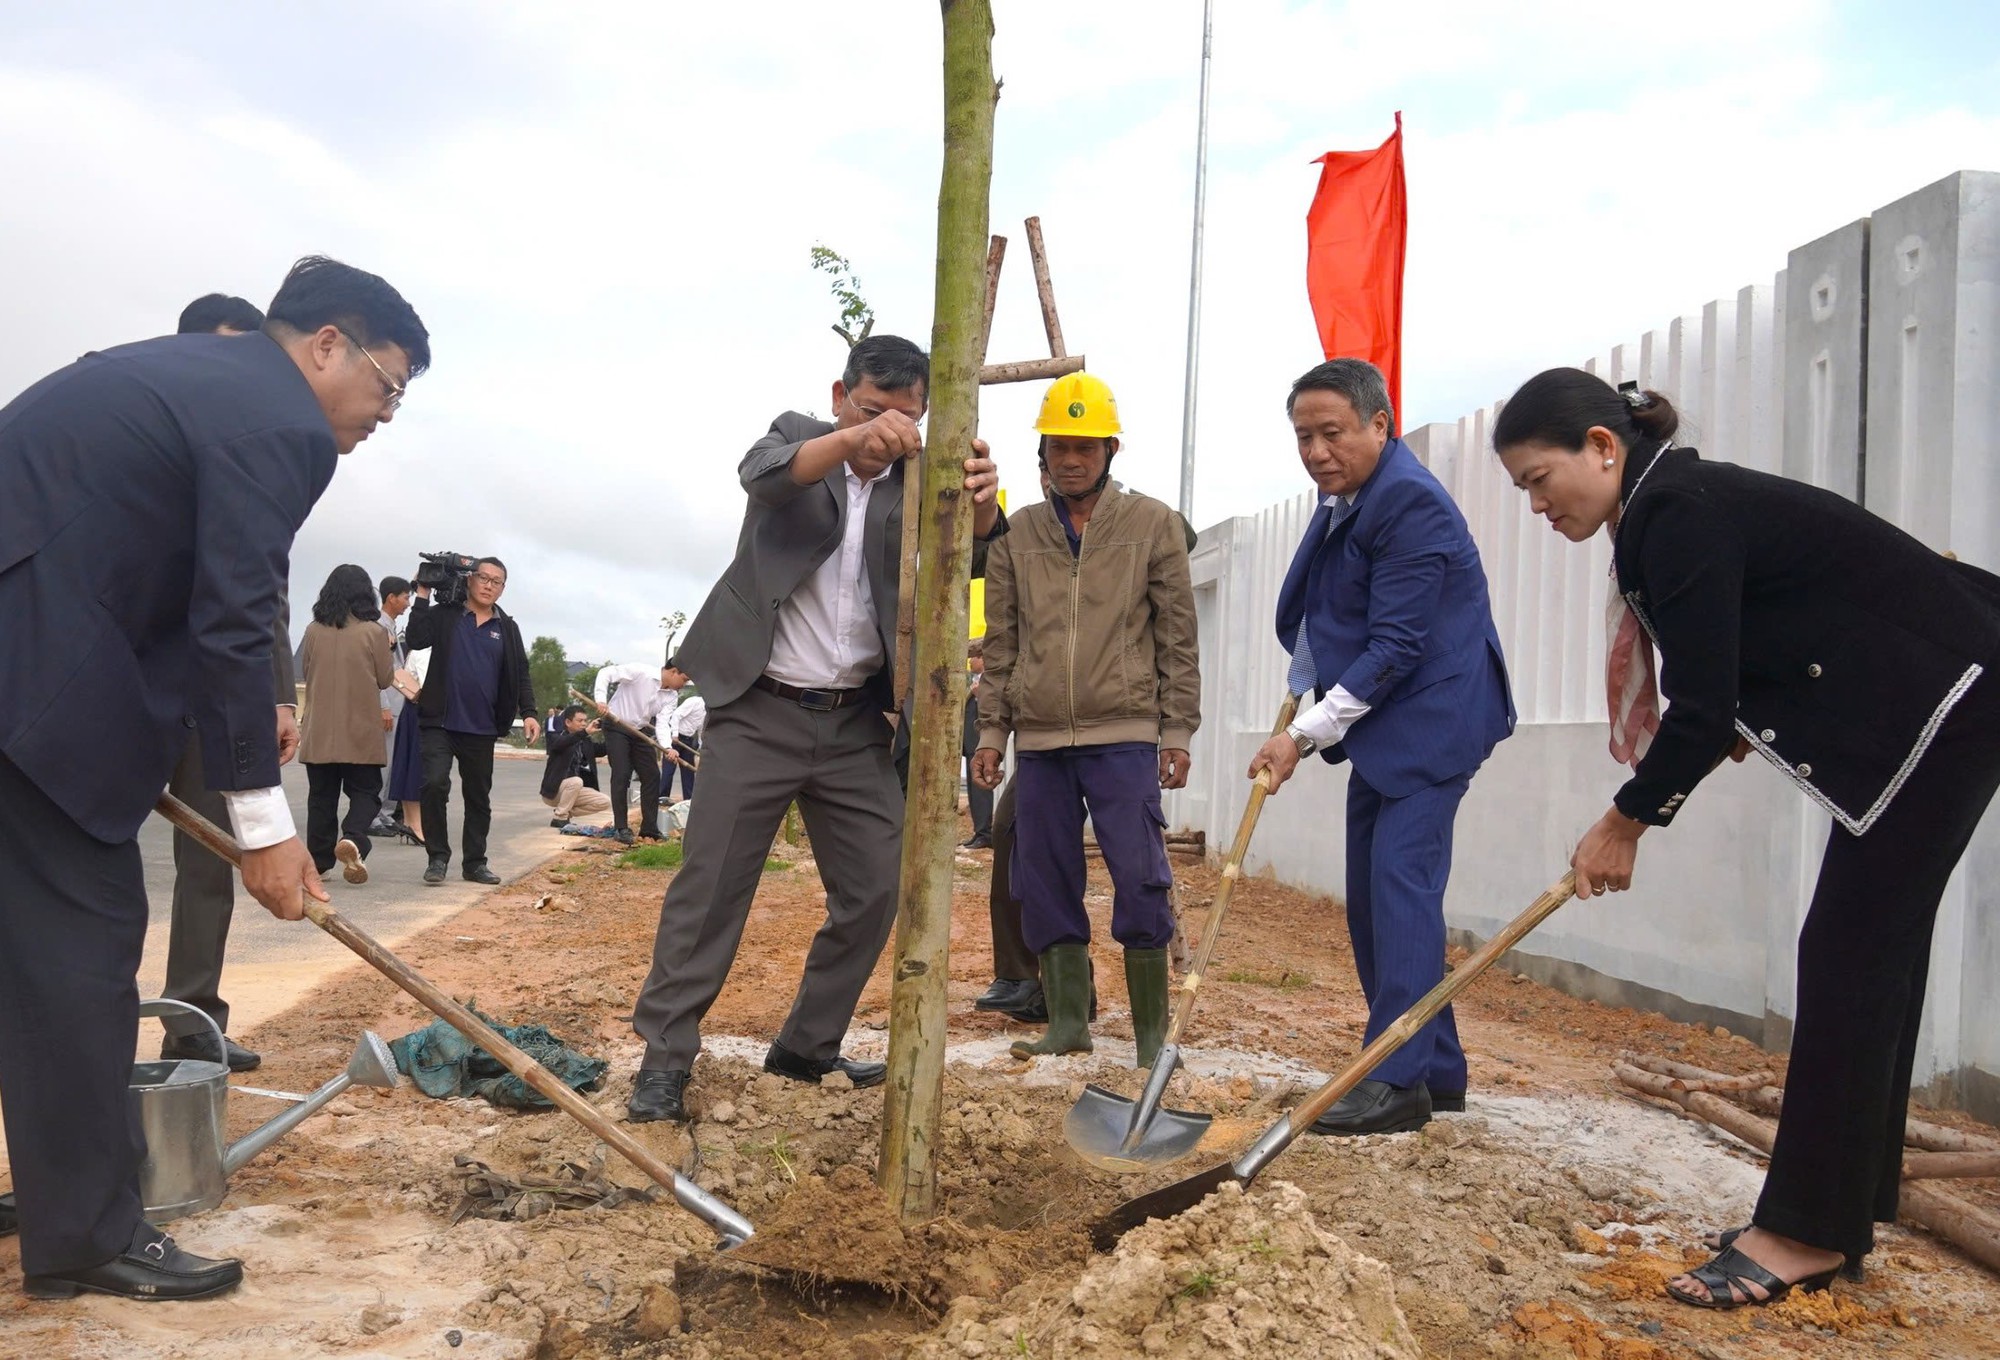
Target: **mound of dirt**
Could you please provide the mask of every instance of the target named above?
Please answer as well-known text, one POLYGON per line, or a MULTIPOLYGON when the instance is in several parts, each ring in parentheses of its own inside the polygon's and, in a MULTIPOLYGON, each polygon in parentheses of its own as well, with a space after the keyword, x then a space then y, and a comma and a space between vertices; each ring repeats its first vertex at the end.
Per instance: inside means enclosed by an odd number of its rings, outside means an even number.
POLYGON ((1098 1259, 1066 1293, 1050 1299, 1039 1285, 1024 1286, 991 1305, 962 1298, 941 1329, 911 1353, 929 1360, 1013 1352, 1061 1357, 1146 1355, 1178 1360, 1213 1355, 1314 1357, 1341 1360, 1417 1360, 1423 1354, 1398 1306, 1388 1266, 1356 1252, 1315 1223, 1304 1191, 1284 1181, 1248 1193, 1228 1183, 1200 1205, 1168 1220, 1150 1222, 1126 1235, 1112 1255, 1098 1259))

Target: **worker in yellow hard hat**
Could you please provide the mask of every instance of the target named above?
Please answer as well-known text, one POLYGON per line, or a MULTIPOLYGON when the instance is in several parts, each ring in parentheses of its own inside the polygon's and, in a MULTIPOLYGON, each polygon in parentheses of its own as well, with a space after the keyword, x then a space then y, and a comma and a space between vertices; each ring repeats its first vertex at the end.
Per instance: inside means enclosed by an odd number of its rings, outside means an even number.
POLYGON ((1021 903, 1022 939, 1038 957, 1049 1028, 1039 1041, 1015 1044, 1016 1057, 1090 1050, 1090 922, 1084 908, 1086 811, 1114 886, 1111 933, 1123 948, 1139 1067, 1152 1065, 1167 1023, 1168 949, 1174 929, 1160 790, 1184 786, 1201 702, 1195 608, 1182 521, 1170 506, 1112 483, 1108 473, 1122 430, 1113 393, 1101 379, 1081 371, 1056 380, 1046 392, 1035 427, 1050 498, 1024 509, 994 546, 987 568, 984 668, 979 687, 979 736, 972 777, 984 788, 997 787, 1010 734, 1017 754, 1011 884, 1021 903))

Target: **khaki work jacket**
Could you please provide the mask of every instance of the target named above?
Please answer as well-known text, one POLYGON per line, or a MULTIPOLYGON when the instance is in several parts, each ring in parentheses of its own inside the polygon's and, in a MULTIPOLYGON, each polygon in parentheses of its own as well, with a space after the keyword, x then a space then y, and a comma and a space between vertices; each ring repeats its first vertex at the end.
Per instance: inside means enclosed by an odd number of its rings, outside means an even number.
POLYGON ((1028 507, 1010 522, 1010 532, 993 544, 987 565, 984 670, 978 688, 980 748, 1004 750, 1010 731, 1020 751, 1141 741, 1185 751, 1201 718, 1196 615, 1182 521, 1170 506, 1108 483, 1082 533, 1080 554, 1073 556, 1061 521, 1048 501, 1028 507))

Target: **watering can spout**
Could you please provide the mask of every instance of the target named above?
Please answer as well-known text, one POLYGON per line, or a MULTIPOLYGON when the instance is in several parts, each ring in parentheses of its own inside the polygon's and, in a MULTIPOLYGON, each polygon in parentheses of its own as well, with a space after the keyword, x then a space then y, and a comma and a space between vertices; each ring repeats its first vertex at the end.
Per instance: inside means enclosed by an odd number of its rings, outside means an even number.
POLYGON ((222 1160, 224 1175, 231 1175, 351 1086, 359 1085, 394 1090, 401 1081, 388 1045, 372 1031, 364 1031, 349 1064, 343 1072, 320 1087, 304 1100, 228 1146, 222 1160))

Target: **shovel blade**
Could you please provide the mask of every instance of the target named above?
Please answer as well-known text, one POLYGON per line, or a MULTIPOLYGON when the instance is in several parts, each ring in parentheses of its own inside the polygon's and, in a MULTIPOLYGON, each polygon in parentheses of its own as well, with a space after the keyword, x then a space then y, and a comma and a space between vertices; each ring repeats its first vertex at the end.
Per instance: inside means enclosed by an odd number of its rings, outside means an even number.
POLYGON ((1212 1118, 1207 1114, 1156 1107, 1142 1128, 1134 1127, 1139 1108, 1135 1102, 1091 1083, 1065 1117, 1064 1134, 1069 1146, 1090 1165, 1102 1170, 1125 1173, 1144 1171, 1164 1165, 1191 1153, 1211 1126, 1212 1118))
POLYGON ((1224 1162, 1196 1175, 1120 1204, 1093 1222, 1090 1229, 1093 1245, 1098 1251, 1111 1252, 1126 1233, 1150 1220, 1168 1218, 1198 1204, 1223 1185, 1234 1182, 1247 1186, 1249 1180, 1237 1171, 1232 1163, 1224 1162))

